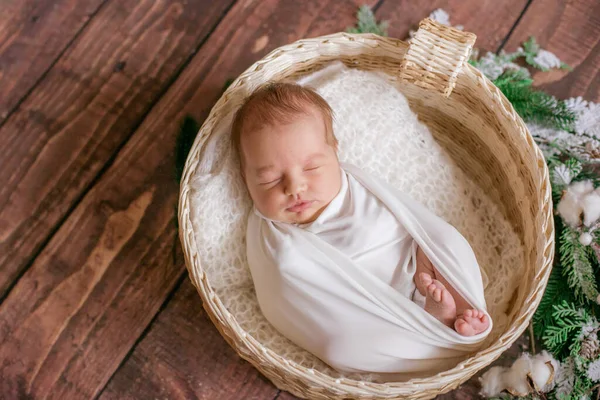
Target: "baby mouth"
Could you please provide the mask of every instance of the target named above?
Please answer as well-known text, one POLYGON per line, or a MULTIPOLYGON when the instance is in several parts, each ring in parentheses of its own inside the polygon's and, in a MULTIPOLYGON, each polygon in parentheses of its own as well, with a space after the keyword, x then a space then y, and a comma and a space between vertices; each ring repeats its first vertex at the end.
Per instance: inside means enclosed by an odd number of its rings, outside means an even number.
POLYGON ((299 212, 303 211, 307 209, 312 205, 313 201, 301 201, 286 209, 289 211, 294 212, 299 212))

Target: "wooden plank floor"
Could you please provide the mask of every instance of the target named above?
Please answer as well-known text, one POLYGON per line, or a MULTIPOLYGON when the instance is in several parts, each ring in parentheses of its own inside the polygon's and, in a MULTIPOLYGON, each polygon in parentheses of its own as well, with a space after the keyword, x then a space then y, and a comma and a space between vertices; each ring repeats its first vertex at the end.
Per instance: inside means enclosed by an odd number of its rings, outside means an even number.
MULTIPOLYGON (((551 0, 430 0, 417 2, 384 0, 0 0, 0 162, 0 368, 0 399, 40 398, 167 399, 294 399, 289 393, 282 393, 228 347, 203 312, 199 298, 187 277, 175 226, 178 184, 175 178, 175 142, 182 116, 189 113, 202 122, 220 95, 224 83, 275 48, 295 40, 344 30, 354 23, 357 6, 365 3, 373 6, 379 19, 390 20, 390 36, 402 38, 436 7, 449 11, 453 22, 478 35, 477 48, 494 51, 513 50, 531 34, 574 69, 534 74, 538 86, 561 98, 581 95, 590 101, 600 101, 600 3, 596 0, 563 1, 551 0)), ((441 398, 475 398, 479 389, 476 378, 441 398)), ((498 363, 508 363, 528 341, 524 336, 498 363)))

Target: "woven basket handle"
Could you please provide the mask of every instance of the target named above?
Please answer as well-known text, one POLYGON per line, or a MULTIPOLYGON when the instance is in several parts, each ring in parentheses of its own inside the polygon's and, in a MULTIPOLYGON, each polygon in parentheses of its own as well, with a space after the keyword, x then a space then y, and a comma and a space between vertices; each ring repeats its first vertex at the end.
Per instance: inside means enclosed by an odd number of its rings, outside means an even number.
POLYGON ((399 76, 400 80, 411 83, 424 88, 442 93, 445 97, 449 97, 456 83, 457 77, 464 64, 469 58, 476 39, 476 34, 461 31, 426 18, 420 22, 418 31, 412 39, 402 62, 399 76))

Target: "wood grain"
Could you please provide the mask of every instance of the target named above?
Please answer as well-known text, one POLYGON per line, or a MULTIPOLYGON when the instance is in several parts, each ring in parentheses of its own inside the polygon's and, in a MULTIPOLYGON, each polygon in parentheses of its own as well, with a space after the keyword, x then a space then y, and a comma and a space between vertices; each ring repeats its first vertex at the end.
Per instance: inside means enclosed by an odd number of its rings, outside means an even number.
POLYGON ((2 2, 2 11, 0 15, 0 87, 2 91, 0 98, 0 126, 9 114, 55 61, 106 0, 54 0, 37 1, 29 0, 11 0, 2 2))
MULTIPOLYGON (((295 2, 279 1, 260 2, 247 0, 237 3, 170 90, 153 109, 110 167, 76 208, 9 294, 0 308, 0 358, 4 360, 0 368, 0 397, 88 398, 97 395, 157 312, 183 272, 183 266, 173 263, 170 250, 175 240, 174 212, 178 191, 174 176, 174 148, 179 124, 184 114, 192 111, 200 121, 219 96, 225 79, 236 75, 272 48, 297 38, 330 30, 333 19, 340 25, 344 21, 337 13, 326 15, 325 10, 337 11, 348 9, 347 22, 353 21, 354 3, 295 2), (294 23, 283 19, 289 14, 294 23)), ((190 349, 182 349, 181 358, 190 349)), ((101 64, 113 65, 111 59, 101 64)), ((202 8, 195 3, 195 12, 202 8)), ((144 20, 139 15, 133 21, 144 20)))
POLYGON ((0 129, 0 145, 3 167, 0 171, 0 299, 5 296, 9 287, 28 265, 65 217, 124 143, 206 37, 233 0, 218 2, 199 0, 155 1, 121 0, 106 4, 30 95, 0 129))
MULTIPOLYGON (((132 398, 149 398, 157 393, 166 398, 177 399, 189 398, 210 399, 273 399, 279 391, 247 363, 240 359, 227 344, 201 310, 201 300, 186 276, 184 284, 152 325, 149 331, 131 355, 115 374, 100 397, 109 399, 132 398), (169 348, 169 352, 164 351, 165 346, 169 348)), ((226 79, 234 77, 274 48, 300 38, 320 35, 342 30, 353 23, 357 4, 332 0, 328 2, 317 0, 298 2, 272 0, 260 3, 245 1, 236 4, 205 46, 191 63, 164 100, 170 104, 179 104, 202 120, 219 96, 222 84, 226 79), (213 57, 213 53, 224 55, 206 71, 202 60, 213 57), (194 89, 195 93, 191 100, 179 97, 170 97, 171 93, 179 93, 194 89), (231 35, 231 26, 236 26, 237 30, 228 42, 221 39, 231 35), (203 82, 193 77, 205 76, 203 82)))
POLYGON ((537 71, 533 72, 534 86, 561 99, 581 96, 587 101, 600 102, 600 2, 596 0, 563 1, 547 0, 535 0, 527 10, 522 19, 507 43, 506 50, 513 51, 532 35, 544 49, 553 52, 564 62, 573 67, 573 71, 563 70, 554 70, 546 72, 537 71))
POLYGON ((420 20, 428 16, 433 11, 440 8, 449 13, 451 25, 462 25, 465 30, 477 34, 476 48, 489 51, 496 51, 527 4, 527 0, 509 0, 500 2, 493 0, 440 0, 414 1, 401 1, 385 0, 376 13, 377 17, 384 20, 388 20, 390 25, 389 36, 403 39, 407 38, 410 30, 416 30, 420 20))
MULTIPOLYGON (((99 399, 146 399, 150 398, 211 400, 218 399, 243 399, 252 400, 273 399, 279 391, 272 385, 249 364, 240 358, 235 351, 226 344, 203 310, 196 290, 186 276, 184 283, 154 323, 151 330, 127 361, 124 367, 120 369, 99 399)), ((179 260, 183 263, 183 254, 179 260)))
MULTIPOLYGON (((276 393, 273 385, 256 377, 260 375, 254 370, 248 371, 248 364, 237 358, 200 309, 200 299, 186 277, 185 282, 168 305, 159 315, 144 338, 138 344, 131 355, 115 374, 100 397, 104 399, 143 399, 158 393, 166 398, 233 399, 251 398, 262 399, 296 399, 291 394, 284 392, 276 393), (190 310, 198 310, 196 316, 190 315, 190 310), (251 384, 255 391, 248 391, 251 384)), ((311 23, 312 27, 301 26, 297 27, 289 20, 281 21, 284 10, 273 2, 272 15, 265 15, 254 33, 250 28, 233 38, 222 50, 224 54, 236 54, 230 58, 222 58, 210 73, 186 108, 205 111, 197 115, 205 117, 208 103, 201 97, 205 91, 203 85, 218 87, 225 79, 237 75, 241 65, 247 65, 275 47, 300 37, 315 36, 340 30, 353 22, 352 8, 334 9, 333 2, 320 11, 316 6, 305 3, 307 9, 314 9, 316 21, 311 23), (287 39, 277 37, 278 30, 270 27, 279 25, 297 29, 293 35, 287 34, 287 39), (267 42, 262 51, 254 55, 237 49, 262 47, 257 44, 267 42), (329 19, 336 21, 337 26, 320 22, 329 19)), ((446 395, 446 398, 468 399, 480 390, 475 377, 464 388, 446 395)), ((182 75, 182 79, 187 79, 187 72, 197 76, 195 60, 182 75)), ((300 10, 291 10, 286 7, 285 11, 292 15, 301 14, 300 10)), ((223 36, 219 28, 210 39, 223 36)), ((515 345, 512 352, 520 352, 520 347, 515 345)), ((421 19, 420 15, 414 17, 414 23, 421 19)), ((307 20, 309 12, 301 11, 307 20)), ((498 47, 503 38, 493 45, 498 47)), ((515 357, 510 352, 505 358, 515 357)), ((206 47, 213 45, 211 40, 206 47)), ((514 16, 516 21, 519 10, 514 16)), ((231 13, 237 10, 237 4, 231 13)), ((223 23, 229 22, 229 16, 223 23)))
POLYGON ((135 165, 134 159, 129 158, 129 167, 112 179, 127 179, 132 189, 116 188, 99 183, 65 224, 10 294, 0 308, 0 359, 4 360, 0 368, 0 398, 93 398, 103 386, 142 331, 152 318, 181 274, 181 269, 173 265, 172 251, 175 239, 171 208, 163 205, 175 202, 174 196, 161 188, 173 185, 172 170, 150 151, 147 158, 137 153, 136 158, 144 158, 143 165, 135 165), (151 176, 143 169, 154 166, 151 176))

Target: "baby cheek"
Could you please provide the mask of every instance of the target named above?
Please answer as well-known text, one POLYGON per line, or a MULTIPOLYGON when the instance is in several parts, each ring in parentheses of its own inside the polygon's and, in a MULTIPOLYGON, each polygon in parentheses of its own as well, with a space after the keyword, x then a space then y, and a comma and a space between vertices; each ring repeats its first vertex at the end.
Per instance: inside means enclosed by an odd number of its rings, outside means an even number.
POLYGON ((269 214, 273 215, 279 213, 282 206, 284 202, 280 195, 275 190, 266 191, 260 194, 260 199, 261 203, 263 207, 269 214))

